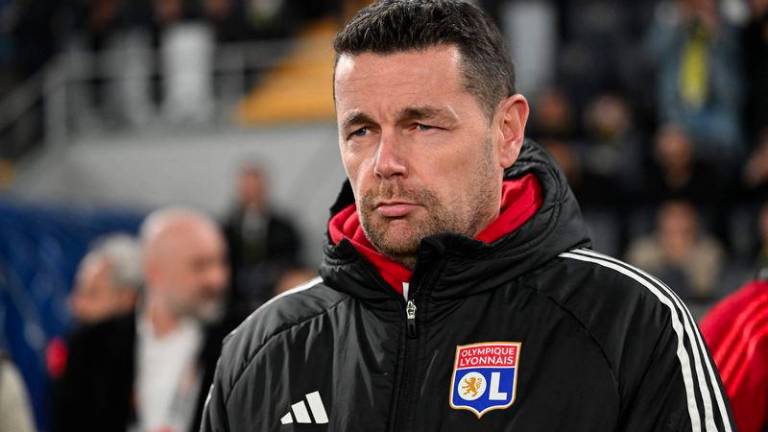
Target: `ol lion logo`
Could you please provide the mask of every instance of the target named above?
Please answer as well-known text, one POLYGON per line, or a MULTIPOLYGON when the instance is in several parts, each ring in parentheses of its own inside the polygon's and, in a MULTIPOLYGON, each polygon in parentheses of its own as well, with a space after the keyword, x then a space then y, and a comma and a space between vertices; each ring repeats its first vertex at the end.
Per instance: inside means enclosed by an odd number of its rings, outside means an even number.
POLYGON ((497 409, 505 409, 512 405, 516 399, 518 369, 521 343, 517 342, 491 342, 457 346, 451 386, 450 405, 453 409, 462 409, 471 411, 479 418, 489 411, 497 409))
POLYGON ((484 382, 481 377, 465 377, 463 381, 462 390, 464 391, 463 396, 469 396, 475 398, 479 397, 479 393, 480 387, 484 382))

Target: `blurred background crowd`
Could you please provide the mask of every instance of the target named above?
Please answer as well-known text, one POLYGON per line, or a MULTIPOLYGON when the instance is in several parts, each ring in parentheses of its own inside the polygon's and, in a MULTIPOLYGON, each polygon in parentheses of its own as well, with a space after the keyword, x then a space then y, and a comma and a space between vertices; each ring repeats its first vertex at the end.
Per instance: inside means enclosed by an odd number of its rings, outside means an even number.
MULTIPOLYGON (((118 315, 149 316, 157 278, 148 274, 146 215, 161 207, 161 215, 216 222, 227 252, 214 282, 199 268, 176 269, 181 293, 156 294, 196 304, 195 296, 221 297, 229 322, 236 322, 275 294, 312 277, 321 252, 328 210, 345 176, 338 159, 331 85, 333 57, 330 41, 343 21, 368 1, 351 0, 0 0, 0 346, 22 371, 37 428, 50 431, 63 413, 55 409, 80 330, 118 315)), ((527 135, 545 145, 561 164, 581 204, 597 250, 620 257, 663 278, 700 315, 716 300, 731 292, 768 263, 768 0, 479 0, 505 33, 516 68, 519 89, 533 105, 527 135)), ((198 314, 181 307, 171 309, 178 320, 199 320, 198 314)), ((154 346, 139 324, 131 334, 145 346, 154 346)), ((209 333, 179 339, 205 345, 209 333)))

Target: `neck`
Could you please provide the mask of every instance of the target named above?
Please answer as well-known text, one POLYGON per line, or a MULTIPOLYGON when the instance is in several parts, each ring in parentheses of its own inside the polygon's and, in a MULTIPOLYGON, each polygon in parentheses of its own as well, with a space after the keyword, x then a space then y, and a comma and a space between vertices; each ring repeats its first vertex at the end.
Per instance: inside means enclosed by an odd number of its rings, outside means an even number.
POLYGON ((152 331, 155 336, 162 337, 173 331, 178 326, 180 321, 179 317, 168 308, 167 308, 163 302, 156 298, 150 298, 146 308, 146 315, 152 331))

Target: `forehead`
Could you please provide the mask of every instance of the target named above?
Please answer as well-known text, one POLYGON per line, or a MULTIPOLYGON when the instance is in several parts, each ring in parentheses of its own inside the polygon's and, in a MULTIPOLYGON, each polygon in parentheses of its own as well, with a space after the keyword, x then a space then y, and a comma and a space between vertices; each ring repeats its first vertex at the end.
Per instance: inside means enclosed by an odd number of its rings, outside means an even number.
POLYGON ((160 236, 159 240, 159 248, 162 255, 167 259, 179 261, 183 261, 199 254, 209 253, 212 249, 216 250, 220 248, 223 242, 222 236, 216 227, 210 223, 197 220, 185 220, 174 224, 166 229, 160 236))
POLYGON ((421 105, 439 102, 457 96, 470 96, 464 88, 460 71, 461 59, 458 49, 452 45, 440 45, 424 49, 384 54, 366 52, 356 55, 345 54, 340 57, 336 67, 334 80, 337 108, 340 112, 345 109, 356 108, 370 103, 396 100, 401 103, 421 105))

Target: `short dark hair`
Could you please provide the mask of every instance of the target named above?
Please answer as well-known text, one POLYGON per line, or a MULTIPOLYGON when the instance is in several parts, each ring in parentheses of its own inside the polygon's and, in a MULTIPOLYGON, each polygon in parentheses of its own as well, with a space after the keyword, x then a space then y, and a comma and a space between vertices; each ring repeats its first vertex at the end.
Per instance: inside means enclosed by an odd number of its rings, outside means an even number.
POLYGON ((499 29, 485 13, 472 4, 462 0, 380 0, 358 12, 337 35, 334 42, 337 62, 343 54, 357 55, 366 52, 381 54, 424 49, 443 44, 457 46, 462 58, 461 66, 465 89, 476 97, 490 118, 493 114, 499 101, 516 93, 514 68, 499 29))

